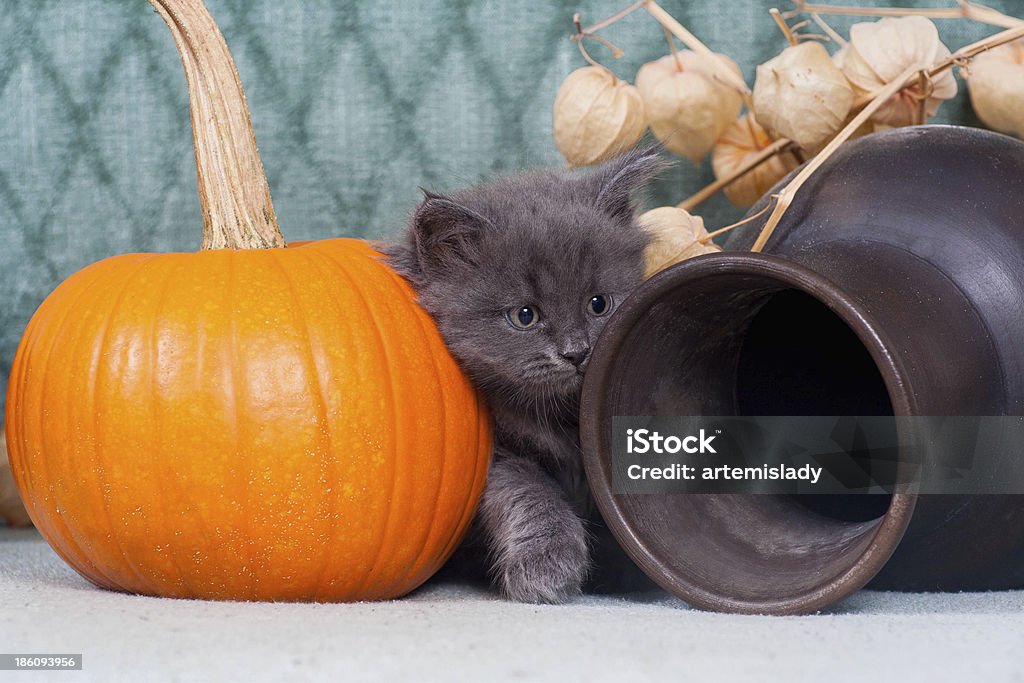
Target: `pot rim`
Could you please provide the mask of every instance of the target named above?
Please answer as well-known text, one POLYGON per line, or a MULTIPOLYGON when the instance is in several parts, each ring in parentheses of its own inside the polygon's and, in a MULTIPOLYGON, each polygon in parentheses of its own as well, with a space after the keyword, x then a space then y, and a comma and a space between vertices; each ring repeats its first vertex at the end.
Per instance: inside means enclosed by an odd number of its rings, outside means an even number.
POLYGON ((902 367, 889 351, 889 337, 865 308, 825 276, 791 261, 762 253, 724 252, 699 256, 670 267, 645 282, 627 298, 606 325, 596 345, 585 377, 580 410, 580 436, 585 470, 590 489, 605 522, 628 555, 658 585, 692 605, 709 610, 751 614, 801 614, 819 611, 844 599, 866 585, 884 566, 905 534, 916 504, 917 494, 912 491, 895 493, 869 544, 849 570, 800 594, 777 599, 742 600, 707 590, 676 571, 651 552, 642 537, 623 518, 616 495, 611 492, 610 475, 601 452, 601 425, 609 424, 612 416, 604 414, 603 398, 622 344, 642 316, 666 294, 696 279, 726 275, 750 275, 776 281, 785 288, 798 290, 813 297, 840 318, 855 334, 869 352, 884 381, 896 417, 914 415, 916 404, 902 367))

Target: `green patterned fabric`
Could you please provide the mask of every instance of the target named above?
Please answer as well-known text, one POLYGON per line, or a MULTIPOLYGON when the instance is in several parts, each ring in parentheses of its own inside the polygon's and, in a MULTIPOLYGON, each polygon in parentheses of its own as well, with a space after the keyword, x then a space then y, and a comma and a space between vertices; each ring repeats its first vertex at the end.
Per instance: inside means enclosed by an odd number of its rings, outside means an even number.
MULTIPOLYGON (((584 63, 569 35, 575 10, 589 23, 619 10, 627 0, 549 1, 433 0, 399 3, 371 0, 207 0, 235 56, 246 89, 280 224, 290 240, 346 235, 380 238, 398 231, 417 201, 419 185, 442 191, 523 168, 562 163, 552 141, 550 114, 554 93, 565 74, 584 63)), ((200 242, 200 223, 185 84, 168 28, 143 0, 3 0, 0 15, 0 294, 0 385, 3 389, 18 340, 35 307, 62 279, 91 262, 120 252, 194 250, 200 242)), ((772 1, 664 0, 663 6, 714 49, 734 56, 752 84, 754 67, 786 45, 766 14, 772 1)), ((597 44, 590 49, 624 77, 632 79, 638 65, 667 51, 660 27, 641 10, 603 33, 627 52, 616 62, 597 44)), ((682 161, 659 182, 655 200, 675 203, 712 179, 709 167, 682 161)), ((954 48, 995 31, 975 23, 941 22, 942 37, 954 48)), ((740 214, 719 197, 701 209, 710 227, 728 224, 740 214)), ((974 122, 965 96, 943 106, 938 121, 974 122)), ((989 4, 1008 13, 1024 13, 1022 0, 991 0, 989 4)), ((913 6, 951 5, 953 1, 925 0, 913 6)), ((844 32, 850 21, 837 19, 833 24, 844 32)))

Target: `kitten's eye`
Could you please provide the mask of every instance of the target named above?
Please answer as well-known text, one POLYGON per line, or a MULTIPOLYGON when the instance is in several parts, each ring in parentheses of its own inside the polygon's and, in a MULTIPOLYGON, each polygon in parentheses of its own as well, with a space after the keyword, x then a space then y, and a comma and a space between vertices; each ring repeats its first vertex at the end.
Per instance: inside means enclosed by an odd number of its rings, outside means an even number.
POLYGON ((506 312, 506 318, 513 327, 523 330, 529 329, 536 325, 540 318, 539 310, 532 306, 523 306, 518 308, 513 308, 506 312))
POLYGON ((611 310, 613 302, 610 295, 599 294, 592 297, 588 303, 588 312, 592 315, 598 317, 606 315, 611 310))

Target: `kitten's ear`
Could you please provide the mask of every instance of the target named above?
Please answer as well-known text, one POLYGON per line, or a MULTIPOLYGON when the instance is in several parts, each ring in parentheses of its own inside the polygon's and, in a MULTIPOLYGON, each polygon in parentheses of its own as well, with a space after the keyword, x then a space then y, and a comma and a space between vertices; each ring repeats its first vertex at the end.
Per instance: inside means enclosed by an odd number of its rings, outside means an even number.
POLYGON ((481 232, 490 225, 486 218, 453 200, 420 188, 425 197, 413 215, 413 227, 418 262, 425 272, 438 272, 460 263, 472 262, 481 232))
POLYGON ((596 201, 599 207, 608 214, 618 219, 627 220, 632 219, 634 194, 640 190, 661 171, 672 164, 658 155, 662 148, 661 144, 646 147, 636 148, 625 154, 604 164, 593 171, 596 188, 596 201))

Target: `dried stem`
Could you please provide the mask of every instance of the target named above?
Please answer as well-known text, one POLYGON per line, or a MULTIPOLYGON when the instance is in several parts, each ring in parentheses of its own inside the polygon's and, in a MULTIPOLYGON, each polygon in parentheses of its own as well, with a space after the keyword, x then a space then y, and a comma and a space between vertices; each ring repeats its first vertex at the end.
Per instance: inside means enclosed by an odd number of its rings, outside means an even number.
POLYGON ((768 11, 771 17, 790 44, 790 46, 796 46, 799 42, 777 8, 772 8, 768 11))
POLYGON ((816 13, 810 13, 811 18, 829 37, 833 41, 838 45, 843 46, 847 44, 847 41, 826 22, 821 16, 816 13))
POLYGON ((734 223, 718 229, 710 233, 697 241, 703 244, 711 241, 716 237, 755 220, 771 209, 774 201, 778 199, 779 194, 773 194, 769 196, 769 201, 764 208, 754 214, 734 223))
POLYGON ((667 42, 676 67, 677 72, 681 72, 684 70, 675 43, 674 38, 667 28, 663 27, 664 36, 667 42))
POLYGON ((890 17, 918 16, 935 19, 969 19, 990 25, 1008 28, 1024 25, 1024 20, 1006 15, 991 8, 965 0, 957 0, 957 7, 942 8, 846 7, 804 2, 803 0, 795 0, 795 9, 784 14, 787 19, 802 13, 813 13, 831 15, 890 17))
POLYGON ((873 93, 871 101, 832 139, 826 147, 793 178, 780 193, 776 205, 761 231, 751 250, 755 252, 761 251, 773 233, 785 213, 795 194, 806 181, 835 151, 844 142, 886 102, 895 94, 912 83, 917 78, 919 73, 925 73, 931 78, 959 63, 969 59, 982 52, 1017 39, 1024 37, 1024 23, 1018 27, 1006 30, 960 49, 925 70, 913 67, 909 68, 892 81, 873 93))
POLYGON ((728 174, 719 178, 678 204, 678 208, 691 211, 705 201, 724 188, 728 186, 770 159, 775 156, 792 150, 795 146, 789 139, 781 138, 776 140, 728 174))
POLYGON ((188 86, 200 201, 204 224, 203 249, 246 249, 284 247, 285 242, 277 223, 264 170, 257 147, 249 111, 237 70, 226 44, 212 17, 201 0, 149 0, 169 27, 180 54, 188 86))
POLYGON ((590 35, 617 22, 636 11, 642 8, 647 4, 648 0, 640 0, 616 13, 582 30, 585 35, 590 35))
POLYGON ((925 70, 918 71, 917 86, 917 96, 918 104, 916 114, 916 122, 923 125, 927 119, 927 101, 934 89, 934 85, 931 79, 925 70))
POLYGON ((593 66, 602 69, 611 76, 613 84, 617 83, 617 77, 613 71, 604 65, 592 58, 584 46, 584 40, 587 38, 592 38, 612 49, 614 58, 618 58, 622 55, 622 51, 607 41, 596 36, 586 34, 581 27, 580 14, 576 12, 573 17, 573 22, 577 32, 574 38, 581 54, 586 61, 593 66))

